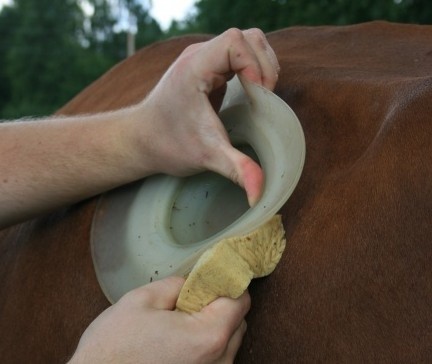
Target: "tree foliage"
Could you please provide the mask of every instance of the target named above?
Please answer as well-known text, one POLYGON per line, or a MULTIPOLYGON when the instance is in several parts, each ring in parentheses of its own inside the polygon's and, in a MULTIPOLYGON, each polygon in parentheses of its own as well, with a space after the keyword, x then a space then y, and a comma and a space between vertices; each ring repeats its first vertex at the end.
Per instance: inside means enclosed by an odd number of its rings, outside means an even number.
POLYGON ((159 26, 149 15, 148 10, 139 5, 138 0, 126 0, 113 2, 106 0, 87 0, 87 5, 92 10, 91 14, 86 14, 80 5, 83 1, 75 0, 15 0, 12 6, 4 7, 0 13, 0 31, 2 35, 0 39, 0 118, 6 119, 29 115, 46 115, 51 113, 70 99, 84 87, 120 60, 126 57, 126 29, 117 26, 119 6, 123 13, 133 12, 136 19, 137 43, 140 47, 159 39, 162 33, 159 26))
POLYGON ((20 117, 26 115, 45 115, 53 112, 109 68, 126 56, 127 28, 132 27, 135 34, 136 48, 140 48, 156 40, 187 33, 220 33, 230 27, 246 28, 258 27, 267 32, 294 25, 350 24, 379 19, 391 21, 426 24, 432 22, 432 1, 428 0, 237 0, 196 0, 196 11, 183 20, 173 22, 168 31, 162 32, 157 22, 149 14, 151 0, 15 0, 12 5, 3 7, 0 14, 0 119, 20 117))
POLYGON ((38 114, 50 112, 51 105, 64 102, 63 90, 67 88, 76 90, 75 71, 74 67, 78 57, 79 48, 75 36, 78 25, 83 20, 76 3, 69 1, 59 1, 41 0, 37 3, 31 0, 16 0, 16 8, 21 10, 15 14, 16 22, 10 39, 11 45, 6 55, 6 73, 14 76, 9 79, 11 95, 10 103, 5 114, 11 113, 13 109, 20 113, 26 113, 32 111, 38 114), (57 14, 69 14, 63 18, 57 14), (54 88, 58 92, 51 92, 54 88))
POLYGON ((217 34, 231 27, 237 27, 243 29, 253 27, 258 27, 267 32, 295 25, 340 25, 357 23, 374 20, 384 20, 396 22, 405 22, 427 24, 432 22, 432 1, 428 0, 343 0, 238 0, 234 1, 228 0, 197 0, 196 5, 196 14, 191 16, 183 22, 173 24, 169 30, 170 35, 176 35, 191 32, 201 32, 217 34))

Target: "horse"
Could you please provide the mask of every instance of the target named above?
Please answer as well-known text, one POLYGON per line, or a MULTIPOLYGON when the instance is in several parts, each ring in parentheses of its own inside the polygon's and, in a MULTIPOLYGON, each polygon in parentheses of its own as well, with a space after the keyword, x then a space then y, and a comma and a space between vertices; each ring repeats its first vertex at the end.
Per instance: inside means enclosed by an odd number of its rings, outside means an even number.
MULTIPOLYGON (((285 229, 287 245, 279 265, 270 276, 254 280, 249 288, 253 306, 247 316, 248 329, 236 359, 236 363, 354 363, 372 362, 411 363, 430 362, 432 355, 432 144, 432 26, 377 21, 345 26, 291 27, 266 34, 279 59, 281 70, 275 92, 296 112, 304 131, 307 149, 303 173, 293 194, 280 211, 285 229)), ((98 197, 85 200, 0 231, 0 356, 2 363, 65 363, 72 355, 83 331, 109 304, 97 282, 90 251, 91 225, 98 197)), ((66 115, 101 112, 121 108, 141 101, 152 89, 169 66, 188 45, 210 39, 212 35, 189 35, 154 43, 121 62, 87 87, 56 113, 66 115)))

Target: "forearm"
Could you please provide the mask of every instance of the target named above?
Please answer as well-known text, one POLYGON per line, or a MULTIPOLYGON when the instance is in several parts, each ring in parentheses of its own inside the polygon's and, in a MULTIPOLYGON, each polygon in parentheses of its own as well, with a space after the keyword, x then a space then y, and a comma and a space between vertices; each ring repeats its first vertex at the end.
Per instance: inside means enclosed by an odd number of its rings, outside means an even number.
POLYGON ((209 99, 211 92, 221 90, 230 75, 235 73, 270 89, 274 89, 279 68, 276 57, 261 31, 254 29, 243 32, 237 29, 231 29, 211 41, 190 46, 180 55, 147 98, 138 105, 118 111, 83 117, 55 118, 44 120, 0 124, 0 227, 13 223, 60 206, 69 204, 154 173, 167 173, 179 176, 185 176, 205 170, 211 170, 228 178, 246 189, 249 202, 252 206, 259 199, 263 183, 263 173, 258 164, 232 146, 227 133, 209 99))
POLYGON ((136 127, 135 112, 133 108, 113 112, 81 117, 56 117, 40 120, 0 123, 0 167, 1 171, 0 188, 0 227, 5 226, 64 205, 72 203, 142 177, 149 172, 141 167, 144 163, 137 165, 137 153, 132 136, 136 127))

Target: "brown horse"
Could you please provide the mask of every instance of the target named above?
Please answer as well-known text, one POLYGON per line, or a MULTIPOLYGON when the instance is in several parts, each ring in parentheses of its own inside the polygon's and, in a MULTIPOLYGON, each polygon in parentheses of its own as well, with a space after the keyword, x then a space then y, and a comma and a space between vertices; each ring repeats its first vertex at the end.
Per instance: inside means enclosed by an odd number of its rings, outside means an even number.
MULTIPOLYGON (((247 318, 248 330, 237 358, 238 363, 353 362, 419 363, 432 362, 432 27, 375 22, 343 27, 295 27, 271 33, 268 37, 278 56, 282 69, 276 93, 292 107, 302 123, 307 143, 307 154, 304 172, 296 190, 281 211, 287 235, 287 247, 280 264, 271 276, 255 281, 251 286, 252 308, 247 318)), ((96 280, 89 249, 90 230, 96 199, 92 199, 39 218, 0 231, 0 363, 62 363, 71 356, 84 329, 108 304, 96 280)), ((151 89, 178 54, 189 44, 210 38, 206 36, 189 36, 151 45, 117 66, 87 88, 58 112, 64 114, 86 113, 115 109, 140 101, 151 89)))

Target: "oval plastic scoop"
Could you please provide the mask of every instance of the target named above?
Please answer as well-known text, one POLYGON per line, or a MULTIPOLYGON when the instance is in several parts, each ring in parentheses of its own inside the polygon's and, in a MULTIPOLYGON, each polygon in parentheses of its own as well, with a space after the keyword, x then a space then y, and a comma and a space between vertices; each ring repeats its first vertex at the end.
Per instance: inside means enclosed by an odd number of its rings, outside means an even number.
POLYGON ((110 302, 114 303, 125 293, 137 287, 171 275, 187 275, 201 254, 222 238, 245 235, 267 221, 284 205, 296 186, 303 168, 305 156, 305 140, 301 126, 295 114, 284 101, 268 90, 235 77, 229 84, 219 115, 227 130, 232 143, 254 158, 258 159, 265 176, 265 185, 261 199, 253 208, 249 208, 245 191, 229 180, 212 172, 207 172, 184 178, 161 175, 156 175, 109 192, 101 196, 94 215, 91 237, 91 250, 97 278, 104 293, 110 302))

